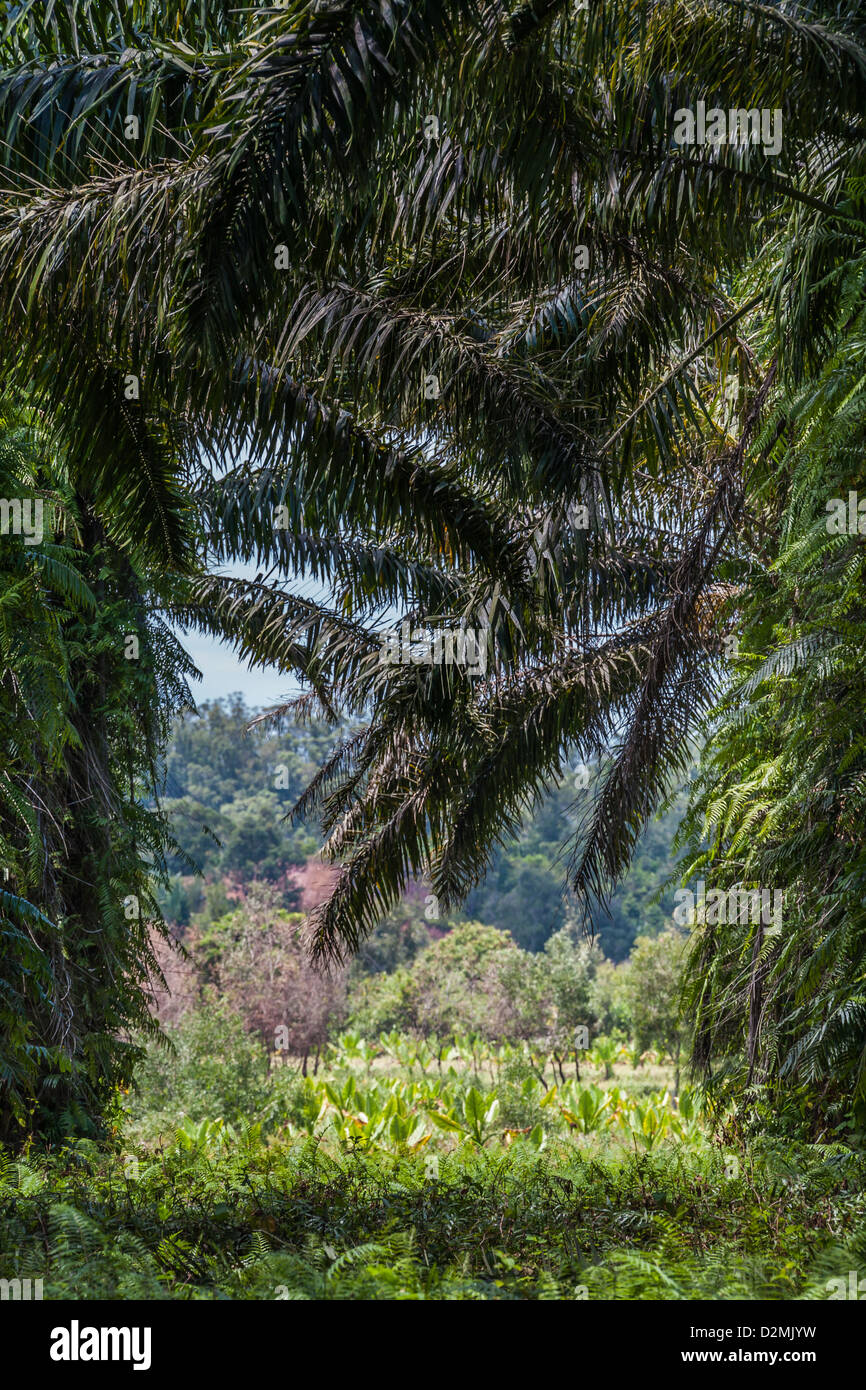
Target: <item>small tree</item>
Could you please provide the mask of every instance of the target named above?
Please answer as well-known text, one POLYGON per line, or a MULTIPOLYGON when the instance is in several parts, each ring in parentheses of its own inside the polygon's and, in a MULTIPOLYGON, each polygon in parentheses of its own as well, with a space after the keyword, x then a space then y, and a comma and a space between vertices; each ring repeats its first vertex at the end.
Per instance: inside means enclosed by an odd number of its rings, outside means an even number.
POLYGON ((624 992, 630 1011, 635 1038, 641 1048, 657 1045, 673 1056, 675 1065, 675 1094, 679 1089, 680 1055, 685 1032, 681 1019, 680 1003, 685 952, 687 944, 687 936, 671 925, 656 937, 641 936, 637 938, 626 970, 624 992))
POLYGON ((633 1029, 627 984, 628 976, 628 963, 618 964, 606 959, 601 961, 591 982, 590 997, 590 1008, 594 1021, 594 1026, 600 1034, 632 1033, 633 1029))
POLYGON ((437 941, 416 960, 411 972, 417 992, 417 1023, 421 1032, 445 1036, 460 1031, 495 1034, 495 1016, 498 1006, 497 980, 504 965, 519 956, 519 949, 509 935, 497 928, 474 922, 459 923, 437 941))
POLYGON ((249 891, 242 906, 213 929, 208 942, 213 952, 213 936, 218 931, 220 948, 217 957, 211 956, 219 993, 228 1008, 242 1018, 247 1028, 260 1034, 269 1052, 277 1051, 300 1057, 305 1075, 310 1054, 315 1053, 316 1063, 333 1029, 345 1015, 345 970, 329 972, 311 966, 302 936, 304 916, 286 912, 278 906, 280 891, 272 885, 257 884, 249 891))

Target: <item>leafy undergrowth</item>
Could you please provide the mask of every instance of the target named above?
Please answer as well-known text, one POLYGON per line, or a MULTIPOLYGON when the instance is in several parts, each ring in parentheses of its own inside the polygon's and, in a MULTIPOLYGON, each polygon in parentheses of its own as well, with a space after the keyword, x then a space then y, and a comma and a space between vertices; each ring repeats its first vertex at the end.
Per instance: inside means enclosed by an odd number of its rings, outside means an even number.
POLYGON ((672 1146, 633 1156, 588 1157, 561 1143, 541 1155, 518 1145, 508 1150, 463 1146, 438 1159, 436 1175, 424 1153, 399 1156, 350 1148, 330 1155, 316 1139, 264 1143, 256 1130, 216 1145, 213 1126, 198 1142, 173 1144, 158 1154, 104 1154, 90 1141, 77 1141, 58 1154, 5 1162, 0 1182, 4 1277, 43 1277, 45 1298, 418 1299, 731 1299, 827 1298, 829 1278, 866 1270, 862 1159, 830 1153, 768 1151, 745 1161, 738 1177, 728 1178, 719 1155, 693 1155, 672 1146))
POLYGON ((78 1139, 54 1148, 0 1156, 0 1279, 42 1279, 45 1299, 821 1299, 866 1272, 866 1156, 840 1144, 811 1145, 766 1137, 739 1149, 719 1148, 697 1094, 683 1089, 678 1100, 646 1079, 646 1061, 606 1079, 588 1058, 580 1079, 556 1077, 543 1059, 517 1048, 479 1050, 458 1041, 436 1052, 390 1035, 372 1047, 347 1036, 330 1050, 321 1074, 304 1078, 291 1066, 272 1070, 252 1039, 217 1020, 199 1018, 177 1036, 175 1052, 154 1051, 141 1070, 139 1094, 125 1097, 111 1140, 78 1139))

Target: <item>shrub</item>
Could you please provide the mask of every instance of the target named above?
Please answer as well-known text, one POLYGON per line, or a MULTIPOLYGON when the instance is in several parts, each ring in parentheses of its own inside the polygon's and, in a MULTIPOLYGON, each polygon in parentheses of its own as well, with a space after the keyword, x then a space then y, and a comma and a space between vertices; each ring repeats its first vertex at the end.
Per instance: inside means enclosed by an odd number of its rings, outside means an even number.
POLYGON ((244 1029, 242 1021, 225 1008, 214 1006, 189 1011, 180 1022, 165 1029, 170 1046, 151 1046, 139 1069, 130 1107, 133 1124, 149 1137, 174 1125, 185 1115, 195 1121, 218 1116, 233 1124, 249 1122, 266 1106, 270 1098, 267 1056, 261 1044, 244 1029))

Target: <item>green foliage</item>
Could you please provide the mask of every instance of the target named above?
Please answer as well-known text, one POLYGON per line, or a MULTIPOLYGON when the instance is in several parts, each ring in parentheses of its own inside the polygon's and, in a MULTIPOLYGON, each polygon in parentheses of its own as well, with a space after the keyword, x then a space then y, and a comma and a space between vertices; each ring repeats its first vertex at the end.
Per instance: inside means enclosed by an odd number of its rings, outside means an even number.
POLYGON ((639 1049, 659 1048, 664 1052, 678 1057, 687 1034, 682 1014, 681 1004, 688 939, 683 932, 671 926, 655 938, 639 937, 624 968, 625 976, 622 988, 633 1035, 639 1049))
MULTIPOLYGON (((180 624, 227 636, 244 660, 273 663, 304 681, 303 713, 364 721, 338 748, 297 809, 303 821, 320 812, 339 877, 315 916, 314 946, 321 956, 349 955, 426 872, 443 911, 452 913, 575 752, 601 769, 571 834, 570 881, 587 912, 619 880, 654 809, 689 768, 696 718, 719 693, 723 600, 748 577, 748 463, 782 377, 787 385, 828 351, 841 300, 840 272, 856 249, 864 150, 856 138, 866 87, 862 25, 855 3, 766 5, 602 0, 589 11, 427 0, 262 8, 73 0, 65 7, 14 6, 0 36, 0 125, 5 196, 0 222, 1 365, 63 429, 90 496, 151 561, 185 577, 170 605, 180 624), (782 111, 786 136, 775 154, 745 142, 685 150, 674 141, 674 111, 695 99, 782 111), (484 632, 487 670, 382 663, 381 627, 405 616, 426 633, 473 627, 484 632), (256 566, 255 576, 221 572, 237 560, 256 566), (133 367, 138 395, 122 394, 133 367)), ((284 849, 258 802, 236 806, 226 860, 273 877, 284 849)), ((545 921, 537 927, 515 882, 502 883, 516 938, 537 949, 563 919, 544 864, 527 855, 526 878, 545 921)))
POLYGON ((167 1045, 149 1048, 136 1073, 135 1093, 147 1099, 147 1137, 153 1139, 167 1133, 185 1117, 196 1123, 217 1115, 232 1125, 243 1125, 265 1107, 269 1097, 267 1056, 260 1043, 246 1032, 238 1016, 215 1006, 187 1013, 181 1026, 166 1026, 167 1045))
POLYGON ((286 814, 331 751, 340 732, 319 722, 305 728, 290 728, 283 733, 250 726, 254 714, 239 695, 206 703, 177 721, 165 761, 163 805, 172 822, 181 853, 168 862, 177 874, 191 861, 209 878, 229 875, 242 880, 282 878, 286 870, 303 863, 320 846, 321 836, 318 826, 287 825, 286 814))
POLYGON ((0 731, 4 760, 0 789, 0 847, 5 873, 0 892, 0 1139, 20 1143, 33 1128, 54 1136, 95 1131, 104 1120, 116 1087, 129 1082, 138 1052, 128 1036, 156 1031, 148 1009, 150 977, 158 976, 150 932, 163 930, 154 895, 154 877, 163 876, 173 840, 159 805, 145 804, 158 782, 157 765, 174 715, 192 699, 186 682, 192 666, 157 611, 159 586, 148 569, 135 563, 133 537, 118 535, 118 519, 106 517, 77 489, 74 465, 38 413, 5 399, 0 405, 0 494, 44 505, 43 532, 28 539, 11 531, 0 539, 0 731))
MULTIPOLYGON (((707 745, 682 839, 688 850, 684 873, 714 889, 757 885, 782 895, 781 921, 697 925, 692 937, 689 1002, 697 1024, 696 1057, 705 1077, 741 1100, 747 1124, 762 1125, 770 1115, 796 1133, 843 1134, 866 1121, 866 993, 866 854, 866 747, 863 716, 863 655, 866 648, 866 601, 863 539, 857 524, 848 532, 848 493, 866 494, 863 441, 866 424, 866 264, 863 184, 853 180, 847 190, 845 237, 820 221, 810 235, 809 254, 826 264, 844 241, 846 260, 827 273, 839 314, 828 327, 829 345, 820 362, 782 392, 763 432, 755 464, 752 578, 738 603, 740 652, 732 690, 709 718, 707 745), (845 514, 845 530, 836 527, 834 497, 845 514)), ((799 312, 821 301, 823 290, 804 287, 799 312)))
POLYGON ((349 1002, 351 1027, 366 1034, 393 1029, 443 1037, 459 1032, 478 1033, 493 1040, 543 1039, 565 1053, 574 1049, 576 1028, 584 1027, 588 1034, 598 1032, 599 1017, 594 1008, 593 983, 602 958, 598 949, 564 929, 549 938, 542 952, 522 951, 506 933, 478 923, 460 922, 416 957, 410 967, 401 967, 389 974, 351 977, 349 1002))
MULTIPOLYGON (((567 784, 549 790, 533 813, 528 814, 517 837, 499 848, 484 881, 467 896, 464 910, 473 918, 507 929, 523 949, 540 950, 549 937, 566 926, 575 914, 565 889, 561 845, 575 823, 575 789, 567 784)), ((639 842, 620 884, 613 891, 604 909, 596 905, 589 923, 605 955, 614 962, 626 959, 636 936, 658 932, 673 909, 673 891, 665 886, 675 863, 669 849, 686 804, 681 796, 669 811, 650 823, 639 842)))
POLYGON ((590 1009, 602 1033, 629 1033, 631 1025, 630 1013, 624 986, 628 973, 624 965, 617 966, 607 960, 601 960, 590 986, 590 1009))
MULTIPOLYGON (((177 722, 166 761, 164 808, 184 854, 169 859, 170 867, 180 873, 188 855, 210 879, 224 875, 240 882, 261 878, 286 882, 286 871, 303 863, 322 843, 321 828, 302 819, 292 828, 282 818, 331 752, 340 732, 320 723, 274 731, 260 726, 249 728, 253 714, 239 697, 206 703, 177 722), (274 789, 274 768, 280 768, 282 787, 274 789)), ((527 818, 517 839, 501 848, 483 885, 470 894, 464 908, 468 916, 508 931, 523 949, 538 950, 573 918, 564 888, 560 845, 573 820, 574 790, 554 787, 527 818)), ((681 799, 673 809, 648 828, 626 876, 604 912, 598 911, 592 925, 604 951, 615 961, 626 957, 635 935, 659 930, 673 906, 672 890, 662 888, 674 868, 669 848, 683 808, 681 799)), ((357 968, 374 973, 409 963, 430 940, 422 887, 418 884, 359 947, 357 968)), ((167 918, 184 926, 199 909, 200 891, 193 880, 175 877, 162 905, 167 918)), ((222 913, 229 909, 223 887, 217 882, 206 885, 204 910, 209 920, 221 912, 210 904, 211 894, 222 894, 222 913)), ((429 924, 442 927, 454 918, 436 918, 429 924)), ((285 906, 294 906, 290 886, 285 906)))
POLYGON ((125 1134, 107 1146, 80 1139, 15 1161, 0 1151, 0 1278, 42 1277, 45 1298, 318 1300, 722 1299, 769 1300, 829 1298, 834 1278, 866 1270, 863 1157, 842 1148, 761 1141, 728 1153, 715 1147, 699 1117, 698 1098, 684 1091, 677 1111, 667 1095, 633 1096, 623 1074, 614 1086, 540 1080, 516 1047, 505 1056, 457 1041, 443 1070, 413 1041, 392 1036, 371 1045, 350 1034, 331 1052, 324 1075, 302 1079, 278 1067, 266 1084, 268 1099, 256 1123, 241 1120, 258 1100, 265 1078, 250 1065, 247 1039, 225 1019, 200 1016, 185 1023, 175 1053, 151 1058, 125 1134), (199 1093, 224 1110, 179 1112, 171 1126, 163 1106, 199 1093))
MULTIPOLYGON (((189 851, 211 854, 210 817, 222 835, 212 872, 277 882, 314 847, 307 830, 319 820, 338 874, 310 924, 315 959, 343 961, 426 875, 446 921, 577 755, 593 765, 569 826, 569 882, 588 921, 623 876, 651 816, 690 768, 700 715, 713 709, 689 838, 692 870, 785 888, 790 931, 700 932, 691 968, 698 1065, 745 1097, 753 1087, 825 1124, 862 1125, 866 1090, 862 852, 862 547, 822 526, 821 500, 862 482, 865 51, 858 5, 599 1, 590 12, 429 0, 266 8, 73 0, 9 8, 0 37, 0 302, 4 383, 23 391, 52 436, 48 463, 9 452, 9 481, 30 495, 43 489, 69 524, 37 550, 3 545, 1 734, 10 771, 0 785, 2 849, 11 871, 2 904, 5 1124, 64 1132, 90 1125, 129 1071, 154 963, 145 920, 159 921, 150 870, 186 867, 152 801, 168 718, 184 704, 188 664, 164 620, 228 638, 241 658, 299 676, 304 697, 267 714, 275 728, 288 712, 344 724, 338 745, 310 761, 286 830, 279 794, 261 781, 219 793, 219 766, 177 788, 189 851), (786 135, 775 154, 744 142, 682 150, 670 129, 679 104, 704 99, 780 111, 786 135), (382 662, 381 627, 405 616, 430 637, 468 626, 484 634, 484 672, 449 663, 382 662), (725 641, 736 618, 743 623, 743 677, 723 704, 725 641), (117 652, 124 628, 139 630, 145 657, 132 673, 117 652), (118 909, 125 890, 148 909, 130 925, 118 909), (424 129, 431 106, 442 115, 435 138, 424 129), (221 572, 240 560, 256 575, 221 572)), ((426 1028, 549 1034, 592 993, 567 995, 557 942, 572 923, 548 872, 553 834, 539 823, 498 883, 513 941, 463 937, 464 955, 391 952, 396 1016, 426 1028)), ((290 924, 276 917, 243 940, 260 964, 294 963, 290 924)), ((641 884, 621 898, 610 954, 622 959, 637 927, 654 929, 641 884)), ((241 996, 253 988, 234 949, 231 974, 241 996)), ((648 1105, 639 1132, 654 1144, 660 1120, 648 1105)), ((591 1096, 573 1112, 585 1125, 602 1112, 591 1096)))

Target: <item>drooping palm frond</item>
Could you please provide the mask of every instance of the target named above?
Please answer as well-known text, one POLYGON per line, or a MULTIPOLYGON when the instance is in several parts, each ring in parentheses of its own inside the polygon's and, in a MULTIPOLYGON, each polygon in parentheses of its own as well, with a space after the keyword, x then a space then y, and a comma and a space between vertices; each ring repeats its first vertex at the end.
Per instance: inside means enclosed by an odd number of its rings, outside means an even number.
POLYGON ((504 3, 301 4, 196 17, 195 7, 171 6, 171 34, 148 4, 123 17, 91 0, 52 28, 23 12, 8 24, 2 53, 21 72, 0 85, 8 204, 0 214, 0 306, 8 326, 3 359, 16 382, 35 359, 43 385, 85 338, 89 363, 141 378, 141 407, 113 431, 116 389, 101 398, 82 367, 45 396, 73 445, 69 463, 127 536, 132 513, 146 509, 141 546, 190 576, 199 560, 256 562, 257 582, 198 576, 160 600, 185 622, 228 635, 245 657, 301 674, 325 708, 369 715, 367 730, 321 783, 332 852, 349 862, 316 930, 323 951, 354 943, 409 875, 430 863, 449 901, 483 868, 490 846, 561 762, 569 744, 614 755, 575 856, 574 882, 581 894, 598 894, 620 870, 717 687, 719 633, 748 577, 767 506, 751 489, 761 419, 777 420, 773 459, 788 439, 768 382, 773 361, 785 390, 830 348, 847 288, 839 272, 860 243, 856 212, 863 160, 864 35, 856 9, 696 0, 598 0, 589 13, 504 3), (675 111, 697 103, 782 111, 782 148, 732 142, 684 149, 674 140, 675 111), (482 632, 487 669, 382 662, 376 622, 406 619, 424 632, 482 632), (122 112, 144 116, 145 139, 121 148, 116 128, 122 112), (299 574, 331 591, 318 602, 297 594, 299 574))

